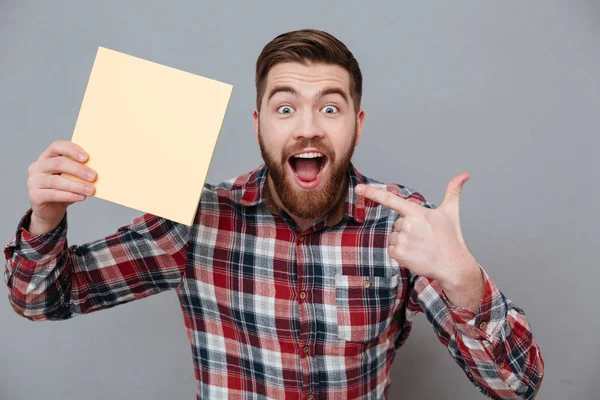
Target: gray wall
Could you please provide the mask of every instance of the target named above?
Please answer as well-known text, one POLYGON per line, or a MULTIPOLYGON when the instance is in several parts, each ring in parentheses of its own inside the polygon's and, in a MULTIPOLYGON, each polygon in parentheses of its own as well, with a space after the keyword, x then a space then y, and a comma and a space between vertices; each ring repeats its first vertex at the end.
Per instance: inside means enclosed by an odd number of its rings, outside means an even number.
MULTIPOLYGON (((281 32, 308 26, 328 30, 345 42, 359 59, 365 78, 364 106, 367 116, 364 134, 353 161, 366 175, 415 188, 439 205, 449 179, 466 169, 472 176, 462 195, 461 214, 464 236, 477 259, 484 266, 507 296, 526 310, 546 362, 546 377, 539 399, 598 399, 600 385, 596 380, 600 368, 598 300, 599 177, 600 51, 600 4, 596 1, 396 1, 376 2, 276 1, 251 3, 239 1, 35 1, 0 0, 0 202, 0 239, 8 242, 21 215, 28 208, 27 167, 52 140, 71 137, 96 50, 100 45, 233 84, 233 94, 208 178, 215 183, 251 170, 261 162, 252 127, 254 61, 264 44, 281 32)), ((195 391, 191 356, 176 295, 172 292, 64 322, 32 323, 15 315, 6 300, 6 287, 0 286, 0 399, 192 399, 195 391)), ((392 375, 392 399, 476 399, 481 398, 436 339, 425 317, 420 317, 406 346, 398 353, 392 375)), ((82 243, 110 233, 131 220, 139 212, 97 199, 90 199, 71 208, 69 243, 82 243)))

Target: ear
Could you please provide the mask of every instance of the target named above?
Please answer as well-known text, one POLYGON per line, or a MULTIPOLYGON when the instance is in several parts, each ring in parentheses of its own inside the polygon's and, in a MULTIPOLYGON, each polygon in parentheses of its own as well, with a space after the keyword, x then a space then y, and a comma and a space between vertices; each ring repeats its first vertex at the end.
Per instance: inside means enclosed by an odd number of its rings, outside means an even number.
POLYGON ((259 141, 258 137, 259 129, 259 114, 257 109, 255 109, 253 113, 253 118, 255 135, 257 143, 258 145, 259 141))
POLYGON ((356 125, 357 137, 355 147, 357 146, 359 142, 362 135, 362 133, 364 122, 366 115, 364 111, 365 110, 360 109, 357 115, 356 125))

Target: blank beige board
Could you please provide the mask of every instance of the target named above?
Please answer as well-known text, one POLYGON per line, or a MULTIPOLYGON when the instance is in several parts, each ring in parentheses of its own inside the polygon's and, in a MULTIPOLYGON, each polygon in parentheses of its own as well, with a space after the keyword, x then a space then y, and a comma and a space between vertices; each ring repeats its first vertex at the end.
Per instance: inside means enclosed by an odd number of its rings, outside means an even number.
POLYGON ((232 91, 231 85, 101 47, 99 47, 71 141, 89 153, 88 166, 97 171, 96 197, 188 225, 192 224, 232 91))

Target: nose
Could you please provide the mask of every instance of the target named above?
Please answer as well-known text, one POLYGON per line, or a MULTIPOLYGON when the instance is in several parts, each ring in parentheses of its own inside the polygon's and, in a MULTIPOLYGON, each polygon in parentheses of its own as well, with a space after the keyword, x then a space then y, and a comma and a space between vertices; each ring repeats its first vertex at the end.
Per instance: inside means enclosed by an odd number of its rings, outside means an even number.
POLYGON ((323 138, 324 134, 324 130, 322 128, 319 123, 318 117, 315 113, 311 112, 304 112, 298 120, 298 124, 294 130, 293 137, 297 140, 302 139, 323 138))

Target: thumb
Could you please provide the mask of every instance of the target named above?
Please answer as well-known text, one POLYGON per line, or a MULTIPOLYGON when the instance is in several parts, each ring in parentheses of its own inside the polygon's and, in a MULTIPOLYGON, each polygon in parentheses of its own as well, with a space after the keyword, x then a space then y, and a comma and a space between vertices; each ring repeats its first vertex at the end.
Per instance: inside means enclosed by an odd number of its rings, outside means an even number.
POLYGON ((455 218, 458 223, 459 221, 459 212, 460 198, 462 193, 463 187, 466 182, 470 177, 469 173, 464 172, 451 179, 447 186, 447 187, 444 199, 442 203, 437 209, 441 209, 451 216, 455 218))

